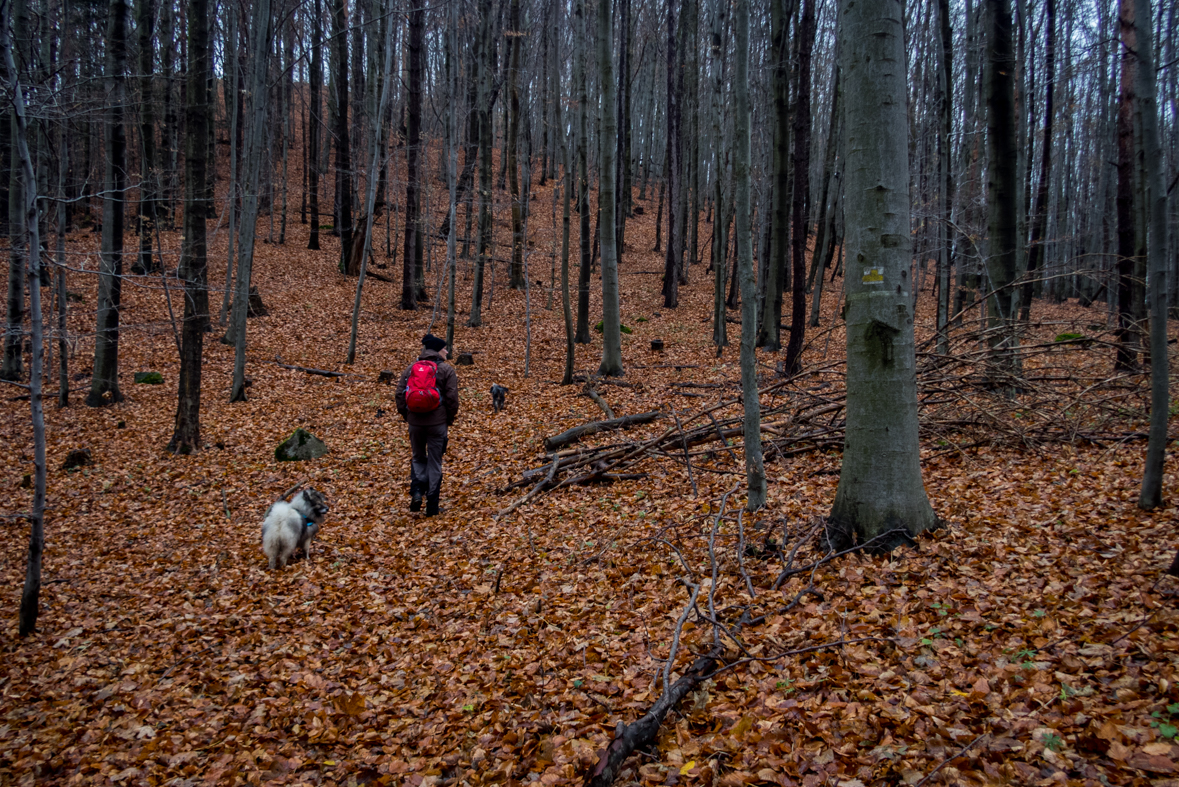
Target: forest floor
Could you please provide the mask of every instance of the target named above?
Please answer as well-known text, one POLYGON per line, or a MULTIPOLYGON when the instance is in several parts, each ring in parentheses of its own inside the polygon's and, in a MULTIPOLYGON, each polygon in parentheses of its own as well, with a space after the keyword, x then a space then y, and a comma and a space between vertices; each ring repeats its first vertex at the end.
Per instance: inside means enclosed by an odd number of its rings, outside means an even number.
MULTIPOLYGON (((401 370, 417 353, 432 313, 399 310, 399 285, 367 280, 355 364, 345 364, 356 280, 336 272, 337 242, 325 233, 322 252, 306 252, 307 227, 292 222, 285 246, 259 243, 254 275, 270 314, 248 322, 248 403, 228 404, 233 348, 206 339, 201 419, 204 450, 187 458, 165 454, 175 418, 178 356, 161 277, 130 279, 123 286, 120 380, 126 401, 97 410, 83 406, 93 349, 94 277, 71 275, 74 389, 67 409, 47 397, 49 475, 44 578, 38 634, 18 640, 16 615, 26 558, 32 443, 28 402, 8 387, 0 404, 0 481, 4 486, 0 574, 6 613, 0 628, 0 784, 576 784, 623 723, 633 722, 661 696, 664 664, 694 585, 701 595, 681 628, 672 681, 714 643, 711 608, 740 642, 724 635, 727 668, 699 686, 666 718, 655 747, 632 757, 617 784, 829 785, 954 784, 1179 785, 1178 580, 1164 574, 1176 547, 1176 508, 1144 512, 1136 507, 1145 451, 1145 376, 1123 377, 1119 428, 1090 439, 1011 439, 1035 405, 975 421, 967 438, 923 431, 923 479, 943 527, 884 558, 852 553, 826 561, 814 531, 832 505, 840 451, 825 445, 767 454, 769 506, 739 518, 745 478, 739 448, 650 453, 627 471, 640 478, 546 491, 497 518, 532 487, 504 488, 547 463, 542 438, 605 416, 579 385, 560 386, 565 344, 560 295, 550 296, 553 235, 534 220, 529 294, 509 289, 500 263, 481 329, 465 328, 470 301, 469 261, 460 264, 456 350, 474 352, 475 366, 457 368, 463 411, 450 434, 440 517, 408 513, 408 441, 381 370, 401 370), (332 509, 309 559, 272 572, 260 550, 259 526, 270 502, 300 482, 325 492, 332 509), (300 425, 326 441, 330 453, 310 463, 277 463, 274 447, 300 425), (494 414, 487 389, 494 382, 509 387, 507 410, 494 414), (94 465, 63 471, 66 453, 85 446, 94 465), (133 385, 133 372, 162 371, 164 385, 133 385), (282 363, 345 372, 333 379, 279 367, 282 363), (773 589, 786 563, 809 568, 773 589), (743 611, 765 620, 735 629, 743 611)), ((692 268, 678 309, 661 308, 662 254, 651 252, 655 203, 630 225, 621 275, 625 385, 597 387, 616 415, 663 411, 655 423, 597 436, 586 444, 637 443, 726 400, 715 417, 737 417, 739 324, 719 359, 711 342, 712 280, 702 264, 692 268)), ((1063 333, 1108 336, 1104 309, 1036 302, 1025 345, 1050 344, 1063 333)), ((826 289, 822 325, 808 334, 807 369, 838 369, 844 351, 837 280, 826 289)), ((1114 377, 1108 344, 1064 341, 1045 358, 1096 380, 1114 377)), ((95 270, 97 235, 79 231, 69 242, 77 264, 95 270)), ((1058 415, 1070 417, 1100 395, 1069 383, 1058 415)), ((210 274, 215 288, 224 280, 224 229, 212 243, 210 274)), ((927 287, 919 299, 918 343, 930 337, 933 301, 927 287)), ((596 371, 602 344, 578 345, 576 371, 596 371)), ((961 417, 985 395, 972 393, 946 406, 961 417)), ((758 352, 768 387, 780 356, 758 352)), ((1179 483, 1171 455, 1164 490, 1175 500, 1179 483)), ((428 290, 436 296, 442 257, 436 250, 428 290)), ((594 276, 591 325, 599 320, 600 281, 594 276)), ((790 395, 776 390, 762 406, 788 406, 790 395)), ((534 216, 550 211, 550 192, 541 189, 534 216)), ((939 384, 950 393, 965 391, 963 378, 939 384)), ((841 387, 814 371, 817 390, 841 387)), ((511 249, 501 226, 498 257, 511 249)))

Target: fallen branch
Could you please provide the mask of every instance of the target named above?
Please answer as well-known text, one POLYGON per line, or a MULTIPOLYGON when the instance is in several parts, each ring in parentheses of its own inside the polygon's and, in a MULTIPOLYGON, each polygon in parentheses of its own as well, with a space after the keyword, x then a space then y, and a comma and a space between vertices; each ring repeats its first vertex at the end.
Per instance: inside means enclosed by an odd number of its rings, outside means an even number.
POLYGON ((494 518, 498 519, 510 513, 525 503, 541 490, 545 485, 551 484, 561 460, 561 456, 555 456, 546 477, 539 482, 524 496, 506 508, 495 514, 494 518))
POLYGON ((591 384, 587 383, 583 391, 586 396, 596 403, 608 418, 612 420, 616 418, 615 414, 608 404, 595 389, 591 387, 591 384))
POLYGON ((334 378, 349 376, 345 373, 287 364, 282 363, 280 357, 276 355, 275 363, 282 368, 306 373, 316 375, 334 378))
POLYGON ((660 414, 659 410, 646 413, 622 417, 603 421, 598 421, 571 428, 559 434, 545 439, 544 446, 547 451, 553 451, 577 441, 584 437, 602 432, 615 430, 636 424, 653 422, 660 414))
POLYGON ((612 741, 602 753, 597 763, 584 782, 587 787, 607 787, 611 785, 628 757, 638 749, 646 748, 655 742, 659 730, 666 715, 699 684, 710 677, 715 663, 720 654, 719 649, 715 649, 693 662, 687 673, 671 684, 647 714, 630 725, 619 723, 612 741))

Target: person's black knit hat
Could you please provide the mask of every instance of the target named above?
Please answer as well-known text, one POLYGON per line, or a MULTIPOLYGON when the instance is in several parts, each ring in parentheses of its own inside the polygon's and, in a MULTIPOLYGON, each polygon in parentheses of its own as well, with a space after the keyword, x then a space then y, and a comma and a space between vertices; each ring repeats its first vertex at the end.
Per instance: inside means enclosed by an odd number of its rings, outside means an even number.
POLYGON ((422 343, 425 349, 435 351, 440 351, 446 347, 446 340, 436 336, 431 333, 427 333, 422 339, 422 343))

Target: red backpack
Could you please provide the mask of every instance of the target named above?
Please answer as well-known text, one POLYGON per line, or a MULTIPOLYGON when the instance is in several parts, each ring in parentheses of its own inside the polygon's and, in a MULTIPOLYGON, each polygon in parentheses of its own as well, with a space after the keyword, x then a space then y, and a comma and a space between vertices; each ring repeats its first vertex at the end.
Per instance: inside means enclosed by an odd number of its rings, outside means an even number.
POLYGON ((417 413, 426 413, 432 411, 441 405, 441 398, 436 379, 437 365, 434 361, 419 360, 413 363, 407 382, 406 393, 406 406, 409 411, 417 413))

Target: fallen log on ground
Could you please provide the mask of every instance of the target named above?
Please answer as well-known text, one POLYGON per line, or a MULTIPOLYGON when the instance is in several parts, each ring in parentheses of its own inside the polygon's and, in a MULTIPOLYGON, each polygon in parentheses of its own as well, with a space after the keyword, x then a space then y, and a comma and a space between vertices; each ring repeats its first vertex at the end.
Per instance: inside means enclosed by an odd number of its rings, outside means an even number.
POLYGON ((637 750, 649 748, 655 743, 659 730, 666 715, 688 694, 713 673, 717 658, 722 654, 717 647, 713 652, 696 659, 686 674, 676 680, 643 717, 629 725, 620 724, 611 743, 602 753, 598 762, 585 780, 586 787, 607 787, 611 785, 628 757, 637 750))
POLYGON ((544 444, 546 451, 552 451, 557 450, 577 441, 584 437, 602 432, 615 430, 635 424, 648 423, 655 420, 660 414, 659 410, 650 412, 603 421, 597 421, 572 428, 554 436, 545 439, 544 444))
POLYGON ((310 374, 334 378, 349 376, 346 373, 338 372, 294 365, 284 364, 279 356, 276 356, 275 363, 282 368, 290 370, 298 371, 310 374))

